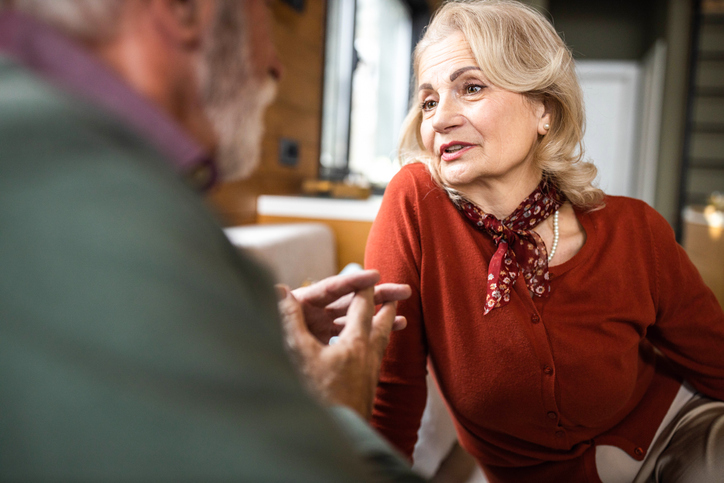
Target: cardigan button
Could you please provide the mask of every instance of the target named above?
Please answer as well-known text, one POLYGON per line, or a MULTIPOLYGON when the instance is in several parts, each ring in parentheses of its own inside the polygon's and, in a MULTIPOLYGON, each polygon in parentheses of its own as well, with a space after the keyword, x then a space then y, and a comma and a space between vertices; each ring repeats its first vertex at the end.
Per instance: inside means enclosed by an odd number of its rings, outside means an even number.
POLYGON ((555 436, 559 438, 563 438, 565 436, 565 432, 561 430, 559 430, 555 432, 555 436))
POLYGON ((635 455, 640 457, 644 455, 645 453, 645 452, 642 447, 637 447, 634 449, 634 453, 635 455))
POLYGON ((547 365, 545 366, 544 367, 544 373, 548 375, 551 375, 553 372, 553 368, 547 365))
POLYGON ((552 411, 550 412, 548 412, 547 415, 549 419, 557 419, 557 413, 552 411))
POLYGON ((540 317, 536 314, 533 314, 531 318, 532 323, 538 323, 540 321, 540 317))

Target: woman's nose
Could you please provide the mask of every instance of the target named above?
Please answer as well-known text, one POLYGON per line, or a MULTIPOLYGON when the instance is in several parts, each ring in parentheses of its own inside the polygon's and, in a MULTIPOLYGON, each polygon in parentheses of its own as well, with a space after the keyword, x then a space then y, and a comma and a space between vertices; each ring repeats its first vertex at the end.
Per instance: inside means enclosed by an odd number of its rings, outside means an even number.
POLYGON ((462 123, 462 116, 459 111, 458 103, 455 100, 448 97, 441 97, 435 110, 432 121, 432 127, 437 132, 446 132, 458 126, 462 123))

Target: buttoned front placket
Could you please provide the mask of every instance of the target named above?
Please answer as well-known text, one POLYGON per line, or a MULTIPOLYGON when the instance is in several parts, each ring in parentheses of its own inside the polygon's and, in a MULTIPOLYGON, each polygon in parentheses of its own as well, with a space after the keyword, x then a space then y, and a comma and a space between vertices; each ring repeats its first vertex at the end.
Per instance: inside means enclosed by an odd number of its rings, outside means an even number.
POLYGON ((557 381, 556 367, 551 345, 546 327, 546 322, 544 318, 546 299, 534 296, 527 297, 530 302, 527 307, 529 318, 528 329, 531 344, 538 359, 541 384, 541 399, 543 404, 540 413, 540 417, 542 421, 542 426, 549 428, 548 433, 550 437, 550 447, 567 451, 570 447, 568 433, 561 423, 560 410, 558 406, 557 381))

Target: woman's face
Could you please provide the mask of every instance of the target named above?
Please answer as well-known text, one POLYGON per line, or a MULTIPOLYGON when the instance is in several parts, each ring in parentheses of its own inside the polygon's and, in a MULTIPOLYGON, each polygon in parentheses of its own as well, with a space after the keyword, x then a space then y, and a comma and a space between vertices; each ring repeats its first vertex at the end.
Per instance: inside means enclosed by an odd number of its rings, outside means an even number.
POLYGON ((422 110, 421 135, 425 148, 440 164, 441 177, 448 185, 465 193, 473 192, 476 186, 496 180, 508 183, 516 183, 533 178, 540 179, 540 172, 534 165, 532 156, 538 137, 546 132, 544 125, 550 121, 543 103, 531 101, 523 95, 491 85, 476 63, 468 43, 459 31, 440 42, 432 45, 423 52, 420 63, 418 99, 422 110))

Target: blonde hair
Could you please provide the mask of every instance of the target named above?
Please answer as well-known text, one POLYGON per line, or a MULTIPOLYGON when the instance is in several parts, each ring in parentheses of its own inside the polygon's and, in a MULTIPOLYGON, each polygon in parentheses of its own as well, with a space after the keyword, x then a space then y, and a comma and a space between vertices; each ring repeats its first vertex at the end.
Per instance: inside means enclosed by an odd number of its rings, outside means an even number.
MULTIPOLYGON (((584 151, 582 142, 585 118, 582 95, 575 71, 572 55, 548 20, 531 7, 509 0, 448 1, 437 11, 414 52, 414 76, 417 81, 421 59, 427 48, 456 32, 461 32, 469 44, 478 65, 492 84, 507 90, 523 94, 531 100, 543 102, 551 115, 550 130, 539 141, 534 153, 534 160, 542 170, 544 178, 552 180, 572 204, 580 208, 594 208, 602 204, 604 193, 592 185, 597 173, 596 167, 583 159, 584 151)), ((453 201, 460 201, 461 194, 444 183, 441 178, 439 160, 425 151, 420 134, 422 111, 414 99, 402 128, 399 150, 401 163, 424 162, 437 183, 445 188, 453 201)))

